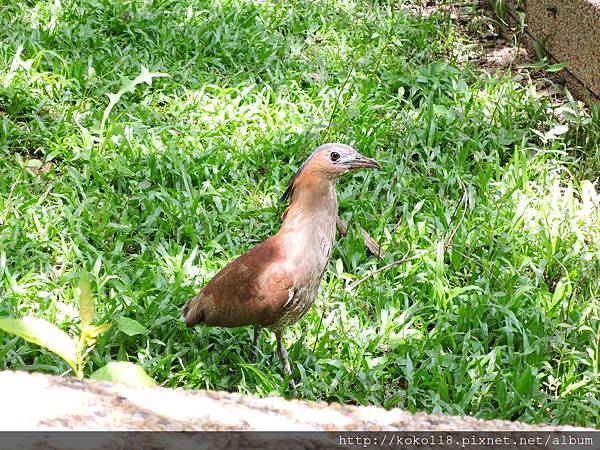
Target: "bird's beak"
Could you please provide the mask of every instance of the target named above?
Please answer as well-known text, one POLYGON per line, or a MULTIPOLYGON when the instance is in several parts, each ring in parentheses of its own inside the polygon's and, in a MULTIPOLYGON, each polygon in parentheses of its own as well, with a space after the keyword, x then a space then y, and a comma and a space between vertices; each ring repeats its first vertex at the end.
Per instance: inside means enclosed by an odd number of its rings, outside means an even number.
POLYGON ((348 158, 348 160, 342 163, 351 170, 363 168, 381 169, 381 166, 376 160, 369 158, 358 153, 348 158))

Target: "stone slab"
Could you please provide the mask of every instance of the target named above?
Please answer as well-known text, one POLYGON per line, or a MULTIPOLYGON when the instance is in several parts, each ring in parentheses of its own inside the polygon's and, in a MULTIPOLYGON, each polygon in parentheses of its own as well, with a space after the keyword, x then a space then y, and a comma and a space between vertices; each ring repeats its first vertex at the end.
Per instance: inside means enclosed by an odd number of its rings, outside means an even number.
POLYGON ((0 410, 0 431, 81 430, 119 430, 186 431, 211 430, 314 431, 353 430, 376 431, 384 430, 439 431, 457 430, 468 431, 555 431, 584 430, 580 428, 552 426, 536 426, 515 422, 496 420, 485 421, 474 418, 421 413, 413 414, 400 409, 387 410, 373 406, 354 406, 297 400, 288 400, 278 397, 262 398, 227 392, 160 388, 133 388, 118 384, 18 371, 2 371, 0 375, 0 396, 2 403, 0 410))
POLYGON ((566 78, 570 85, 584 98, 588 93, 600 99, 600 0, 509 0, 508 4, 514 18, 518 9, 525 12, 526 31, 532 38, 543 46, 552 58, 560 62, 568 63, 567 70, 569 74, 566 78))

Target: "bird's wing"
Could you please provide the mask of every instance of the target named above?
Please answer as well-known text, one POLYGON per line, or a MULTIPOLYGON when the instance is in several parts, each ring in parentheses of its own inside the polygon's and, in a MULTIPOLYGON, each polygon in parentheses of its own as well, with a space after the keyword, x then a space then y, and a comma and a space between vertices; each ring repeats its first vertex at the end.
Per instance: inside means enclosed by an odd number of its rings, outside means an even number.
POLYGON ((210 325, 233 327, 254 324, 269 326, 278 319, 284 307, 292 298, 294 285, 293 278, 286 272, 285 257, 280 250, 276 239, 272 237, 248 251, 224 267, 184 308, 184 315, 188 326, 200 322, 210 325))

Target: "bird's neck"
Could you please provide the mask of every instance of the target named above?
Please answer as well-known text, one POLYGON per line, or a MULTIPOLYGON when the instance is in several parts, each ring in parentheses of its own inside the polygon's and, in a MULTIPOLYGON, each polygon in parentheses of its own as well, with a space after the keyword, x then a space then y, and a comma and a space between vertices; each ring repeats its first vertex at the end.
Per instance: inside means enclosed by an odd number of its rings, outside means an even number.
POLYGON ((282 225, 278 235, 281 245, 285 249, 286 257, 296 272, 295 276, 318 283, 330 259, 333 245, 335 240, 337 212, 338 207, 334 181, 325 179, 325 180, 311 180, 295 187, 291 200, 290 205, 286 211, 282 225))
POLYGON ((281 232, 294 233, 302 233, 314 229, 335 227, 338 206, 335 188, 335 182, 327 179, 317 178, 316 179, 302 180, 295 188, 288 209, 286 210, 281 228, 281 232))

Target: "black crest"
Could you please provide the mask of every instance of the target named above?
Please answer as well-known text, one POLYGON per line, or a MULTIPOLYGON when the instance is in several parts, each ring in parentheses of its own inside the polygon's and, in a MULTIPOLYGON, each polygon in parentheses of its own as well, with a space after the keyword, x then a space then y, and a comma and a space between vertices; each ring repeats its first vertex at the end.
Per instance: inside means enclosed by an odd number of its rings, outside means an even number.
POLYGON ((288 183, 287 187, 281 198, 281 201, 289 201, 292 196, 294 191, 295 183, 298 177, 302 172, 312 157, 313 157, 314 153, 313 152, 306 160, 292 177, 288 183))

